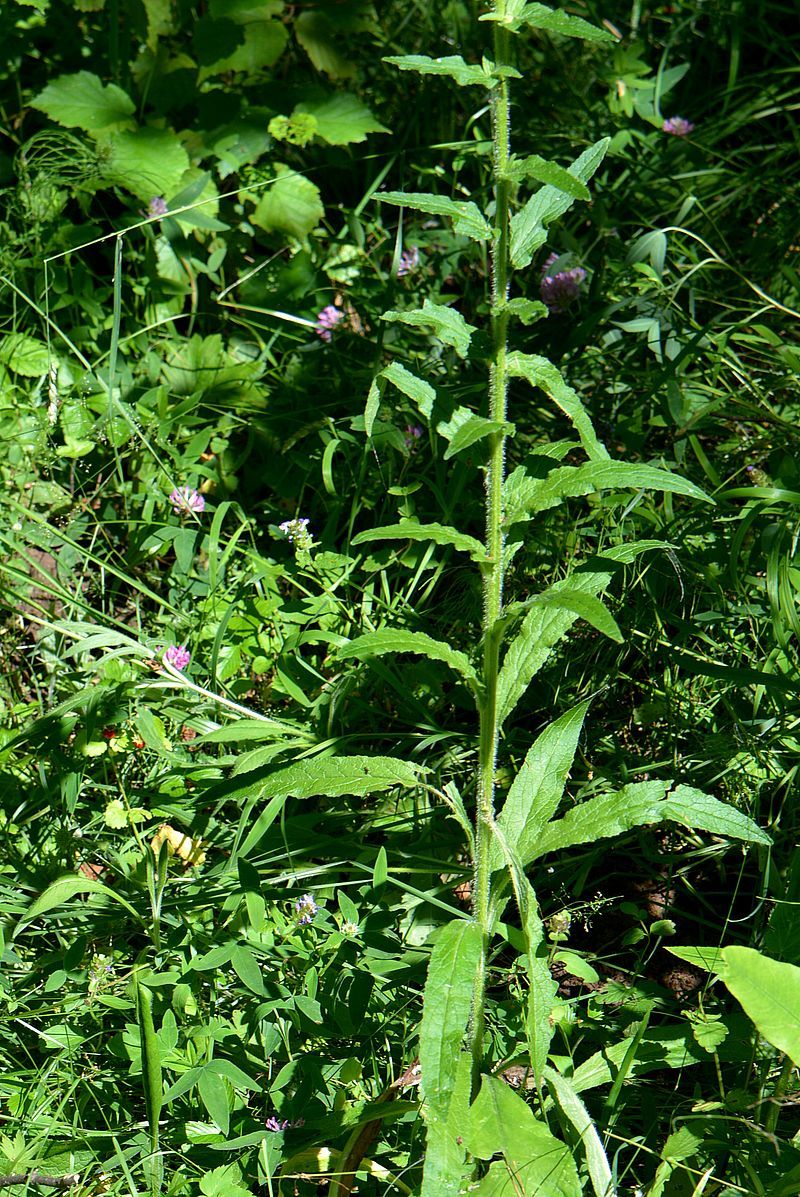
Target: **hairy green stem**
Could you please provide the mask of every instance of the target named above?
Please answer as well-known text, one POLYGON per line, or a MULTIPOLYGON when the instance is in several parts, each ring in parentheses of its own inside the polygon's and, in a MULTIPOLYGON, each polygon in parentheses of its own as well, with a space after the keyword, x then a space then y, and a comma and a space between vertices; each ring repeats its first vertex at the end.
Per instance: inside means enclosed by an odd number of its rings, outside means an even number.
MULTIPOLYGON (((487 561, 483 568, 483 687, 480 715, 479 763, 475 845, 474 917, 484 932, 484 950, 475 989, 471 1034, 474 1087, 477 1083, 484 1051, 484 1006, 490 915, 490 852, 494 814, 495 772, 498 740, 497 699, 500 641, 496 628, 502 612, 504 571, 503 564, 504 539, 502 493, 504 474, 506 432, 501 429, 489 437, 489 460, 486 473, 486 525, 485 542, 487 561)), ((489 419, 503 424, 506 420, 507 358, 510 192, 508 169, 510 149, 510 113, 508 80, 503 76, 492 93, 493 175, 495 203, 495 230, 491 246, 492 310, 491 334, 493 351, 489 387, 489 419)), ((495 23, 494 49, 496 65, 507 66, 508 34, 500 21, 495 23)), ((504 0, 495 0, 495 15, 503 16, 504 0)))

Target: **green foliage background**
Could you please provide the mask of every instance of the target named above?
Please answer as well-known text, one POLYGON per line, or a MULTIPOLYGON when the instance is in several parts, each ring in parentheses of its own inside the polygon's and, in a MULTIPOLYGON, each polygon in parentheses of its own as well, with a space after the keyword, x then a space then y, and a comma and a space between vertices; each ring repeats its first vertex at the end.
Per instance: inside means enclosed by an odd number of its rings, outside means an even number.
MULTIPOLYGON (((82 1173, 85 1193, 344 1194, 357 1169, 360 1193, 418 1192, 426 1127, 413 1076, 424 975, 437 932, 467 910, 471 877, 453 802, 474 803, 475 731, 468 671, 432 654, 362 657, 348 645, 376 628, 477 648, 482 620, 479 575, 444 543, 358 541, 358 534, 405 519, 448 524, 482 538, 484 440, 458 430, 462 406, 484 416, 489 284, 486 253, 458 223, 380 197, 424 191, 490 211, 491 130, 483 93, 388 65, 387 56, 456 54, 477 65, 488 46, 479 5, 245 0, 8 0, 0 12, 1 179, 0 522, 3 972, 0 1173, 82 1173), (468 351, 452 330, 380 318, 427 302, 458 311, 477 330, 468 351), (197 488, 206 504, 199 516, 174 511, 173 488, 197 488), (184 856, 151 850, 162 823, 186 837, 184 856), (313 546, 290 544, 279 525, 307 518, 313 546), (184 673, 163 667, 168 645, 192 651, 184 673), (277 764, 298 768, 289 791, 269 791, 277 764), (327 797, 303 770, 328 757, 327 797), (318 314, 328 306, 341 318, 326 342, 318 314)), ((513 144, 564 165, 607 134, 612 141, 588 203, 576 203, 528 268, 526 298, 537 303, 546 253, 588 274, 567 311, 517 329, 513 349, 557 362, 615 459, 674 470, 714 498, 713 505, 611 485, 538 513, 508 572, 509 601, 519 601, 628 541, 660 540, 666 547, 620 564, 607 596, 618 636, 586 617, 554 652, 504 727, 499 781, 507 788, 539 731, 582 701, 592 703, 562 808, 633 784, 681 782, 721 798, 770 833, 772 849, 659 824, 549 854, 535 880, 558 986, 548 1096, 531 1095, 531 1108, 570 1149, 575 1176, 537 1179, 537 1194, 596 1191, 598 1172, 558 1080, 567 1076, 600 1137, 618 1193, 794 1193, 800 1170, 793 1029, 772 1030, 742 952, 758 948, 784 967, 800 965, 797 856, 798 502, 797 61, 792 4, 678 0, 670 6, 584 2, 568 9, 613 33, 607 46, 536 32, 520 43, 513 111, 513 144), (695 123, 687 138, 662 131, 676 114, 695 123), (736 976, 704 952, 730 946, 736 976)), ((512 911, 490 968, 487 1015, 494 1072, 525 1090, 524 967, 512 911)), ((509 468, 571 464, 572 427, 520 378, 512 383, 509 468)), ((468 1147, 486 1166, 479 1193, 511 1192, 507 1157, 477 1135, 468 1147)), ((504 1106, 508 1085, 487 1077, 479 1106, 504 1106)))

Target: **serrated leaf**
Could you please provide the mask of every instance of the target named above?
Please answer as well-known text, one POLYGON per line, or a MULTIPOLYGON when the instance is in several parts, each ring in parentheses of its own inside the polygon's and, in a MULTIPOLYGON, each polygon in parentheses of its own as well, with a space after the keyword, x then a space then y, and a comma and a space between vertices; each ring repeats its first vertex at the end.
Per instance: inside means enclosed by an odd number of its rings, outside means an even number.
MULTIPOLYGON (((533 604, 504 657, 498 681, 497 711, 500 726, 505 721, 537 672, 543 666, 555 646, 569 630, 578 617, 576 611, 533 604)), ((612 579, 612 572, 576 571, 549 589, 551 594, 565 589, 595 596, 605 589, 612 579)), ((605 552, 606 560, 616 562, 631 562, 640 553, 653 548, 664 548, 663 543, 655 541, 645 541, 635 544, 618 546, 605 552)))
MULTIPOLYGON (((587 709, 589 703, 580 703, 550 724, 533 743, 520 770, 510 788, 497 821, 507 841, 514 845, 523 867, 532 859, 531 854, 540 833, 555 812, 561 799, 574 758, 587 709)), ((499 845, 493 843, 491 851, 491 866, 493 870, 502 866, 502 856, 499 845)))
MULTIPOLYGON (((518 269, 529 265, 536 250, 547 241, 547 225, 564 214, 576 199, 557 186, 545 185, 529 199, 523 208, 512 217, 510 251, 512 265, 518 269)), ((566 170, 582 183, 586 184, 599 167, 610 143, 610 138, 604 138, 587 149, 566 170)))
POLYGON ((679 785, 668 797, 665 804, 667 809, 664 817, 692 828, 728 838, 742 840, 767 846, 772 845, 772 838, 744 813, 693 787, 679 785))
POLYGON ((436 523, 421 524, 414 520, 408 519, 396 525, 384 526, 360 533, 352 539, 352 544, 356 545, 376 540, 398 540, 431 541, 438 544, 447 545, 468 553, 476 561, 485 561, 485 548, 478 540, 453 528, 436 523))
POLYGON ((112 799, 106 806, 104 812, 104 821, 107 826, 112 829, 122 829, 128 825, 128 819, 127 812, 123 803, 120 799, 112 799))
POLYGON ((98 76, 88 71, 81 71, 75 74, 60 76, 47 85, 31 102, 31 106, 43 112, 53 120, 66 127, 72 128, 76 127, 88 132, 96 132, 113 128, 119 129, 130 128, 136 124, 132 118, 136 107, 129 95, 115 84, 104 85, 98 76))
POLYGON ((306 241, 310 233, 323 220, 324 210, 319 189, 314 183, 283 165, 276 164, 276 179, 265 192, 252 215, 252 221, 262 229, 286 233, 300 241, 306 241))
POLYGON ((551 9, 540 3, 527 3, 521 14, 520 22, 534 28, 568 37, 593 42, 614 42, 614 36, 606 30, 595 26, 581 18, 569 15, 563 11, 551 9))
POLYGON ((336 797, 345 795, 364 796, 399 786, 412 789, 417 783, 421 768, 397 758, 376 756, 339 756, 302 760, 274 772, 257 783, 258 794, 263 798, 306 798, 320 796, 336 797))
POLYGON ((374 657, 397 653, 411 653, 443 662, 460 674, 472 689, 477 690, 480 684, 477 672, 465 654, 423 633, 398 629, 383 629, 367 633, 336 649, 336 656, 343 659, 367 660, 374 657))
POLYGON ((796 1064, 800 1063, 800 967, 771 959, 755 949, 737 946, 723 948, 723 956, 728 967, 722 981, 741 1005, 762 1036, 786 1055, 796 1064))
POLYGON ((538 387, 568 416, 580 438, 582 445, 590 458, 609 460, 609 454, 595 434, 591 419, 577 393, 566 383, 559 370, 545 357, 514 351, 508 355, 507 367, 510 376, 524 378, 533 386, 538 387))
POLYGON ((133 906, 108 886, 81 876, 69 874, 54 881, 28 908, 15 927, 13 935, 17 935, 31 922, 54 909, 67 903, 80 894, 96 894, 116 902, 128 911, 140 923, 144 922, 133 906))
POLYGON ((492 229, 474 202, 454 201, 444 197, 428 193, 378 192, 377 198, 391 204, 424 212, 429 214, 445 216, 453 221, 454 231, 477 241, 486 241, 492 236, 492 229))
POLYGON ((411 71, 424 75, 444 75, 453 78, 460 86, 481 85, 491 89, 497 82, 482 66, 467 64, 461 56, 447 56, 436 59, 423 55, 384 56, 383 61, 395 66, 402 70, 411 71))
POLYGON ((517 181, 532 178, 539 182, 551 185, 576 200, 589 201, 591 197, 587 186, 568 169, 542 158, 538 155, 530 155, 523 159, 513 161, 508 168, 508 175, 517 181))
POLYGON ((558 505, 566 498, 577 497, 619 487, 675 493, 710 502, 708 496, 693 483, 677 474, 659 468, 612 460, 594 460, 577 467, 567 466, 552 470, 544 479, 531 478, 523 467, 519 467, 508 476, 504 485, 504 513, 508 526, 558 505))
POLYGON ((431 330, 436 337, 444 343, 452 346, 461 358, 466 358, 468 352, 472 334, 476 331, 476 326, 470 325, 455 308, 435 304, 426 298, 423 303, 423 308, 404 311, 386 311, 382 317, 385 321, 400 323, 431 330))
POLYGON ((666 816, 662 814, 663 797, 670 783, 659 780, 630 784, 617 791, 592 798, 575 807, 560 818, 550 823, 543 831, 533 846, 535 859, 554 851, 623 834, 633 828, 660 822, 666 816))
POLYGON ((382 376, 392 383, 399 390, 413 401, 424 419, 429 420, 432 413, 436 397, 436 393, 433 386, 413 374, 399 362, 392 362, 382 370, 382 376))
POLYGON ((624 643, 624 638, 616 622, 608 609, 602 601, 594 595, 581 592, 565 587, 557 591, 549 590, 537 596, 532 601, 541 605, 554 607, 573 612, 601 633, 617 643, 624 643))
POLYGON ((509 315, 517 317, 526 326, 548 317, 549 311, 546 305, 540 301, 534 301, 524 298, 519 297, 509 300, 505 305, 505 310, 509 315))
POLYGON ((462 424, 455 431, 443 456, 444 460, 448 460, 483 439, 494 434, 504 432, 508 435, 513 435, 515 425, 505 422, 495 421, 471 414, 468 419, 462 424))
POLYGON ((179 189, 184 174, 190 165, 187 151, 173 130, 148 127, 130 131, 122 131, 102 138, 102 176, 107 184, 121 187, 142 200, 148 200, 154 196, 170 196, 179 189))
POLYGON ((23 333, 7 333, 0 342, 0 362, 14 372, 24 377, 39 377, 47 373, 51 359, 47 345, 35 338, 23 333))
POLYGON ((380 123, 371 111, 357 96, 347 92, 337 92, 336 94, 320 101, 306 101, 298 104, 294 111, 312 115, 317 122, 316 135, 333 145, 343 145, 364 142, 369 133, 389 133, 388 129, 380 123))
POLYGON ((442 1121, 447 1119, 457 1074, 461 1045, 469 1019, 478 969, 483 953, 483 932, 475 922, 457 919, 444 927, 437 937, 430 960, 423 998, 423 1008, 419 1045, 419 1054, 425 1098, 433 1114, 442 1121))

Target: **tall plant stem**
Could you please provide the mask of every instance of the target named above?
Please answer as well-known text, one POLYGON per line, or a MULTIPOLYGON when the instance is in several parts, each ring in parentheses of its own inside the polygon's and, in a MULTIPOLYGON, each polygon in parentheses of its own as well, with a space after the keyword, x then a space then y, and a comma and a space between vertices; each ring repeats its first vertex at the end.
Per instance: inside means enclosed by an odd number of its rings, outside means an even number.
MULTIPOLYGON (((504 571, 503 556, 504 547, 502 498, 506 433, 500 429, 489 438, 489 460, 486 472, 486 561, 483 574, 483 690, 480 711, 479 767, 476 823, 476 850, 473 913, 484 934, 484 949, 476 983, 471 1032, 474 1087, 477 1082, 484 1051, 484 1006, 488 946, 490 930, 491 843, 494 818, 495 771, 498 739, 497 700, 500 642, 497 625, 502 612, 504 571)), ((508 79, 503 77, 492 92, 493 176, 495 204, 495 230, 491 245, 492 312, 491 334, 493 350, 489 386, 489 418, 502 424, 506 419, 509 256, 510 183, 508 173, 510 146, 510 113, 508 79)), ((496 66, 507 66, 509 35, 499 19, 495 24, 494 45, 496 66)), ((504 0, 495 0, 495 16, 503 18, 504 0)))

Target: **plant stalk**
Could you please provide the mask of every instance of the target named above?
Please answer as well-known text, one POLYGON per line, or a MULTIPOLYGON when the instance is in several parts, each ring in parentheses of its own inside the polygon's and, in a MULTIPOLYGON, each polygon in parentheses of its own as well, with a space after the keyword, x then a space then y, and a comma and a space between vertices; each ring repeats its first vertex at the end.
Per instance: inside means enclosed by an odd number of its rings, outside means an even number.
MULTIPOLYGON (((477 1085, 484 1053, 484 1006, 490 927, 491 847, 494 816, 495 772, 498 740, 497 701, 500 643, 497 625, 503 609, 504 549, 502 492, 504 479, 506 433, 502 428, 489 437, 489 458, 486 474, 486 521, 485 544, 487 561, 483 568, 483 654, 475 849, 475 880, 473 898, 473 914, 484 935, 484 949, 475 988, 471 1032, 473 1090, 477 1085)), ((510 184, 508 169, 510 150, 510 111, 508 79, 503 76, 492 92, 493 177, 495 204, 495 229, 490 250, 492 293, 491 337, 493 350, 489 386, 489 419, 505 424, 507 397, 507 339, 508 323, 510 184)), ((499 20, 494 25, 495 62, 499 66, 507 66, 509 34, 499 20)), ((495 0, 495 14, 502 18, 505 6, 504 0, 495 0)))

